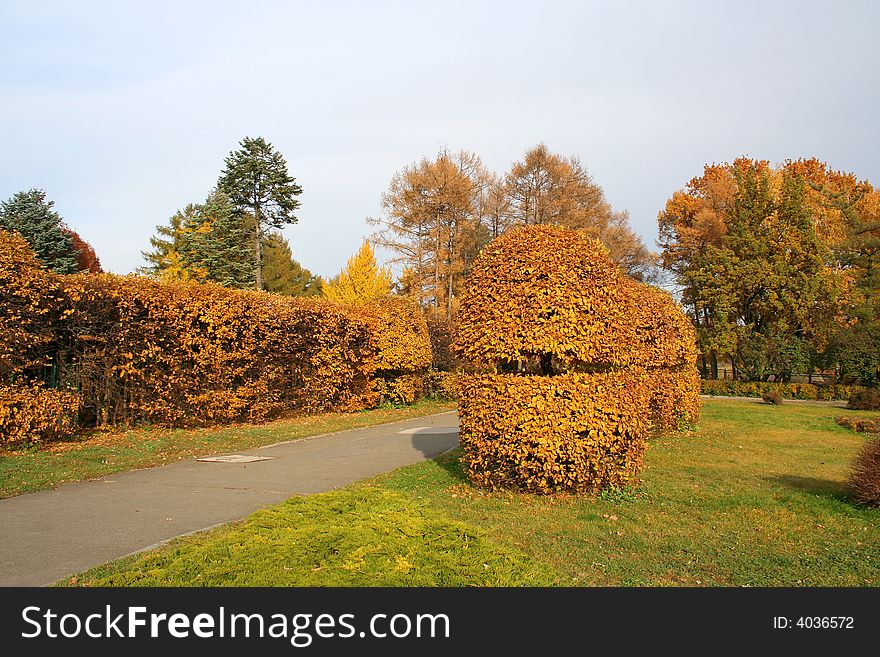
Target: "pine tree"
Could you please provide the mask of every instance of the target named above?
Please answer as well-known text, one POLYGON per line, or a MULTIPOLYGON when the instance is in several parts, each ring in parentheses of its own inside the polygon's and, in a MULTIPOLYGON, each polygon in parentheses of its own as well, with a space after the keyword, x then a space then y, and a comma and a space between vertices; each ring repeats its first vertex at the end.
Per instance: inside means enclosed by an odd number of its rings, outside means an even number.
POLYGON ((295 197, 301 194, 302 189, 289 174, 286 162, 281 154, 275 151, 273 146, 261 137, 254 139, 246 137, 240 143, 241 148, 231 153, 225 160, 225 167, 218 182, 218 188, 228 195, 241 214, 250 212, 254 219, 254 231, 253 238, 254 250, 253 261, 256 289, 263 289, 262 250, 266 231, 271 228, 281 229, 285 225, 298 222, 294 212, 300 205, 295 197))
POLYGON ((359 252, 349 259, 347 265, 339 274, 324 285, 323 290, 324 296, 332 301, 353 305, 359 304, 388 295, 391 291, 392 279, 390 271, 384 267, 379 267, 375 259, 375 255, 369 242, 365 241, 359 252))
POLYGON ((49 269, 60 274, 74 273, 79 270, 72 237, 59 214, 53 210, 54 201, 47 201, 44 190, 32 189, 26 192, 18 192, 9 199, 0 203, 0 229, 18 232, 27 241, 39 260, 49 269))
POLYGON ((279 233, 272 232, 267 236, 263 249, 263 274, 264 290, 290 296, 322 296, 322 281, 320 277, 314 275, 293 258, 288 241, 279 233))

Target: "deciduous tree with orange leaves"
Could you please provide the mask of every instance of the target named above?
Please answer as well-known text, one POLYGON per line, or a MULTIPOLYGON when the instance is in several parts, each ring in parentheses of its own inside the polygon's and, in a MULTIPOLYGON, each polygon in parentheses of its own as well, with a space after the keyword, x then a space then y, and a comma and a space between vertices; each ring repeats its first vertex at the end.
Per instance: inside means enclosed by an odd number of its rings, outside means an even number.
POLYGON ((718 357, 729 359, 737 377, 752 380, 788 380, 792 374, 810 372, 817 366, 839 368, 839 345, 853 329, 867 334, 869 343, 880 346, 876 324, 878 248, 877 194, 870 185, 851 174, 838 172, 816 159, 791 160, 776 168, 765 161, 740 158, 731 163, 707 165, 702 173, 669 199, 658 217, 662 266, 673 273, 682 290, 682 300, 698 331, 704 376, 718 377, 718 357))

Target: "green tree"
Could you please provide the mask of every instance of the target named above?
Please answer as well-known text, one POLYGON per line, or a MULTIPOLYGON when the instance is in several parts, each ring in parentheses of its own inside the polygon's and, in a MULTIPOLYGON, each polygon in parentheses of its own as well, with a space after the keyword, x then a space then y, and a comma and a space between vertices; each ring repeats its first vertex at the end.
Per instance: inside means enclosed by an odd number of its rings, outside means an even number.
POLYGON ((263 274, 264 290, 290 296, 322 296, 322 281, 320 277, 314 275, 293 258, 288 241, 279 233, 268 233, 263 249, 263 274))
POLYGON ((242 217, 231 203, 229 197, 216 189, 203 204, 196 206, 188 213, 187 222, 183 226, 180 248, 182 266, 198 273, 198 280, 214 282, 227 287, 250 288, 254 285, 253 267, 246 248, 248 237, 245 227, 246 217, 242 217))
POLYGON ((740 159, 723 172, 713 168, 702 182, 691 182, 697 192, 711 186, 712 196, 673 197, 661 217, 661 241, 667 249, 663 257, 685 289, 685 303, 692 307, 703 353, 726 353, 740 378, 765 381, 771 374, 779 380, 788 380, 793 373, 809 371, 812 355, 824 350, 835 328, 843 286, 842 277, 829 266, 831 251, 818 235, 806 197, 806 180, 795 170, 773 171, 766 163, 740 159), (729 177, 729 186, 714 183, 716 174, 729 177))
POLYGON ((142 253, 149 264, 141 272, 169 281, 180 280, 211 281, 227 287, 244 288, 253 287, 253 266, 248 252, 249 234, 246 223, 250 215, 242 216, 224 193, 215 190, 203 204, 189 204, 170 218, 167 225, 157 226, 156 233, 151 239, 152 251, 142 253))
POLYGON ((390 271, 386 268, 378 266, 373 250, 369 242, 365 241, 360 250, 348 260, 347 266, 335 277, 323 285, 323 295, 331 301, 353 305, 364 303, 391 294, 392 279, 390 271))
POLYGON ((53 210, 54 201, 47 201, 44 190, 32 189, 14 194, 11 198, 0 203, 0 229, 18 232, 27 241, 39 260, 49 269, 60 274, 74 273, 79 270, 72 236, 58 213, 53 210))
POLYGON ((261 137, 253 139, 246 136, 240 143, 241 148, 231 153, 225 160, 225 166, 218 183, 218 189, 227 194, 240 213, 250 213, 253 217, 254 233, 253 237, 254 251, 253 259, 256 289, 264 289, 262 268, 263 264, 262 250, 265 232, 271 228, 281 229, 285 225, 298 222, 294 212, 300 205, 296 197, 302 193, 302 189, 290 175, 284 157, 261 137))

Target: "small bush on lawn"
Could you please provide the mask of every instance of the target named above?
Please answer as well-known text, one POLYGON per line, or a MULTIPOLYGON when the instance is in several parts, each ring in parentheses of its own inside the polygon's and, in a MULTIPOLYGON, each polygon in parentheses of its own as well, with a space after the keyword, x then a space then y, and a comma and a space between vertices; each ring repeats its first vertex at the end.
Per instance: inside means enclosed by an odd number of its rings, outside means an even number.
POLYGON ((865 506, 876 507, 880 506, 880 437, 866 443, 860 451, 853 464, 850 479, 850 485, 854 499, 857 503, 865 506))
POLYGON ((848 408, 859 410, 880 410, 880 391, 869 389, 865 389, 854 393, 849 399, 848 404, 848 408))
POLYGON ((775 405, 780 405, 783 401, 782 396, 778 392, 772 391, 761 395, 764 402, 775 405))
POLYGON ((853 431, 864 433, 880 433, 880 417, 867 419, 841 416, 834 419, 838 424, 853 431))

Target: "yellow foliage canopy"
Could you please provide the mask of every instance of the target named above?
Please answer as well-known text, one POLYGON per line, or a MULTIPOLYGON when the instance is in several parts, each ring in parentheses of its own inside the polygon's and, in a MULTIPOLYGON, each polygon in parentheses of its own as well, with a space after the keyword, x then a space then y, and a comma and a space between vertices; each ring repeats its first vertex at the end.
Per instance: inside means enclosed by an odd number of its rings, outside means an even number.
POLYGON ((392 282, 391 272, 386 268, 377 266, 375 255, 369 242, 365 241, 359 251, 349 259, 346 267, 335 277, 326 283, 323 287, 324 296, 330 300, 342 304, 355 305, 372 301, 390 294, 392 282))

